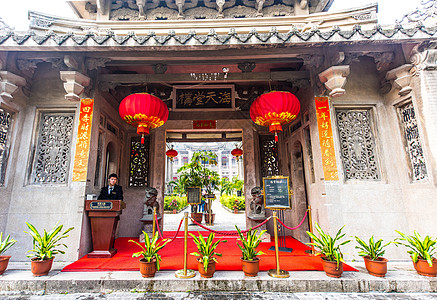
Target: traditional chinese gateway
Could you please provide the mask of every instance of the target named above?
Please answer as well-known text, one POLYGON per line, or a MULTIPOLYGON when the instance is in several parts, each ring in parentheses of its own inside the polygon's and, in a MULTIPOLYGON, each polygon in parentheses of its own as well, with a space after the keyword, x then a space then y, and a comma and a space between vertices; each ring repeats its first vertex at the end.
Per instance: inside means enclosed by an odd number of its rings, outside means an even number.
MULTIPOLYGON (((13 260, 26 261, 25 251, 31 248, 31 241, 23 232, 26 220, 41 228, 49 228, 60 219, 67 227, 74 226, 64 260, 75 260, 91 251, 91 230, 85 208, 86 195, 97 194, 111 172, 119 174, 127 206, 120 217, 118 237, 138 236, 143 227, 141 221, 145 186, 156 187, 161 202, 165 190, 166 142, 209 141, 242 141, 246 206, 248 213, 252 187, 262 186, 262 178, 275 175, 289 176, 292 191, 292 209, 284 212, 285 223, 298 224, 309 204, 313 207, 313 219, 329 230, 336 230, 346 224, 348 234, 368 238, 371 234, 388 240, 395 238, 395 230, 429 232, 437 227, 437 92, 437 53, 435 49, 437 29, 432 22, 416 22, 411 15, 394 25, 382 26, 376 20, 377 5, 371 5, 339 12, 328 12, 332 0, 174 0, 91 0, 69 2, 79 19, 69 19, 33 12, 28 13, 31 23, 29 32, 15 32, 0 24, 0 230, 14 235, 20 242, 15 249, 13 260), (125 123, 119 116, 118 105, 127 95, 146 91, 163 100, 169 110, 168 120, 163 126, 150 130, 143 147, 135 128, 125 123), (272 90, 292 92, 299 100, 301 109, 296 119, 281 128, 277 145, 268 127, 258 126, 251 120, 249 112, 252 102, 261 95, 272 90)), ((287 234, 305 242, 308 222, 300 228, 287 234)), ((402 250, 393 247, 387 255, 393 259, 408 259, 402 250)), ((257 224, 247 213, 247 227, 257 224)), ((345 252, 353 253, 352 245, 345 252)))

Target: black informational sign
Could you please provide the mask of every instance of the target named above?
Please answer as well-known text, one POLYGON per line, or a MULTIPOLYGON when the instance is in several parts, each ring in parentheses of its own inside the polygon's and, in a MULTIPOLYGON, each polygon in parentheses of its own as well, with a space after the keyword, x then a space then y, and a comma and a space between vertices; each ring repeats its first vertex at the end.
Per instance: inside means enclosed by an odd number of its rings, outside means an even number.
POLYGON ((200 88, 196 89, 176 89, 175 109, 194 109, 217 108, 224 109, 222 108, 233 109, 232 102, 233 92, 232 88, 200 88))
POLYGON ((289 182, 289 177, 279 176, 275 176, 273 177, 269 177, 263 178, 264 196, 264 204, 266 208, 274 210, 279 209, 291 209, 290 199, 289 182))
POLYGON ((114 207, 113 206, 112 202, 98 201, 94 201, 90 203, 90 209, 93 210, 110 210, 114 207))
POLYGON ((188 204, 200 204, 201 202, 201 188, 199 187, 188 187, 187 190, 187 200, 188 204))

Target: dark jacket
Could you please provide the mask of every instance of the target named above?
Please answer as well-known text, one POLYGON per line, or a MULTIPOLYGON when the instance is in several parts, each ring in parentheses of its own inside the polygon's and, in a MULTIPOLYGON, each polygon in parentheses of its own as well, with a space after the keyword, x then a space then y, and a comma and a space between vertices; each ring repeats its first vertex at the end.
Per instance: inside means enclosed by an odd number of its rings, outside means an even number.
POLYGON ((118 185, 114 185, 114 187, 111 194, 109 196, 108 193, 108 185, 101 189, 100 195, 98 197, 99 200, 123 200, 123 194, 122 187, 118 185))

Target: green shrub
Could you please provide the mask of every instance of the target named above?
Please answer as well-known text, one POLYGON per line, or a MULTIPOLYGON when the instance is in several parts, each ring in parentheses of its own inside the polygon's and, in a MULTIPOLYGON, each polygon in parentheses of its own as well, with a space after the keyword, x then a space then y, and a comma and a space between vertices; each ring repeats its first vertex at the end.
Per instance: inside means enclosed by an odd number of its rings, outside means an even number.
POLYGON ((243 196, 239 196, 241 197, 233 196, 223 195, 220 197, 220 201, 222 205, 232 210, 235 208, 236 208, 239 210, 245 210, 245 197, 243 196))
POLYGON ((184 208, 188 206, 187 199, 187 197, 185 196, 165 196, 164 201, 164 210, 171 211, 174 209, 179 210, 184 208), (178 204, 178 205, 175 209, 171 204, 173 200, 176 200, 178 204))

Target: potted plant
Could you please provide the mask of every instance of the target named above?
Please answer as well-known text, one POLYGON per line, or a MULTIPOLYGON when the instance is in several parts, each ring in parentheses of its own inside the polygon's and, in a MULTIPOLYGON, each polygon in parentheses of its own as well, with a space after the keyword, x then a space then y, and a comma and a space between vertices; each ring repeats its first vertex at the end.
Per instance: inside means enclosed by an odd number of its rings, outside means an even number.
POLYGON ((173 199, 170 204, 170 205, 173 210, 173 214, 176 214, 177 212, 178 203, 176 199, 173 199))
POLYGON ((307 243, 308 245, 312 245, 321 251, 315 255, 322 255, 323 268, 327 276, 337 278, 341 277, 343 270, 343 254, 340 249, 340 246, 344 245, 350 242, 352 240, 347 240, 340 243, 340 241, 345 235, 341 233, 344 226, 338 230, 334 238, 328 234, 324 232, 316 222, 315 227, 320 236, 320 239, 312 233, 307 231, 307 233, 313 242, 311 243, 307 243), (338 245, 335 244, 339 243, 338 245))
POLYGON ((233 207, 234 213, 235 214, 237 214, 238 213, 239 203, 238 199, 236 199, 235 198, 233 207))
POLYGON ((158 253, 164 246, 170 242, 169 238, 158 241, 158 232, 156 232, 152 240, 150 239, 148 234, 143 231, 144 237, 144 246, 137 242, 133 240, 129 240, 129 242, 132 242, 138 245, 141 249, 141 251, 132 254, 132 257, 141 257, 139 261, 140 263, 140 271, 143 277, 154 277, 156 272, 160 270, 160 265, 161 257, 158 253))
POLYGON ((374 238, 375 237, 371 236, 368 243, 364 242, 363 240, 356 236, 354 237, 359 245, 355 247, 355 248, 360 250, 358 254, 363 257, 367 271, 372 275, 378 277, 384 277, 387 272, 387 264, 388 260, 386 258, 382 257, 385 252, 384 248, 392 242, 386 243, 388 244, 383 245, 383 241, 384 240, 380 239, 374 243, 374 238))
POLYGON ((198 252, 193 252, 189 254, 198 257, 197 262, 198 260, 198 269, 201 277, 206 278, 210 278, 214 276, 215 270, 215 264, 217 260, 215 256, 222 256, 222 254, 214 252, 216 249, 220 242, 225 242, 227 241, 218 240, 214 242, 215 234, 211 232, 206 240, 200 233, 198 237, 190 233, 197 247, 198 252))
POLYGON ((5 256, 2 254, 16 243, 16 240, 12 239, 10 239, 10 235, 8 235, 3 241, 3 232, 0 232, 0 275, 3 274, 7 267, 11 256, 5 256))
POLYGON ((435 247, 437 240, 427 235, 423 240, 420 235, 417 231, 414 231, 414 235, 410 236, 400 232, 396 231, 401 237, 396 239, 394 242, 397 245, 395 246, 402 245, 412 250, 407 251, 411 256, 414 266, 418 274, 425 276, 436 277, 437 273, 437 259, 433 256, 436 252, 435 247))
POLYGON ((266 254, 261 251, 256 252, 256 249, 259 245, 261 241, 261 236, 268 230, 263 230, 258 233, 256 231, 252 232, 252 228, 250 228, 246 235, 246 239, 240 229, 236 226, 235 226, 238 232, 239 236, 238 240, 242 242, 242 245, 237 243, 238 247, 241 249, 242 253, 241 261, 242 263, 242 270, 246 276, 254 277, 258 275, 259 269, 259 258, 256 256, 266 254))
POLYGON ((34 276, 43 276, 48 274, 52 266, 53 260, 55 256, 60 253, 65 255, 65 252, 57 248, 61 246, 68 248, 67 245, 59 243, 61 242, 59 241, 70 236, 67 233, 74 229, 74 227, 69 228, 62 233, 63 225, 55 224, 52 230, 48 232, 44 229, 44 234, 41 235, 35 227, 32 224, 25 222, 29 229, 29 232, 24 232, 31 235, 33 239, 33 249, 29 250, 27 257, 31 258, 31 271, 34 276))

